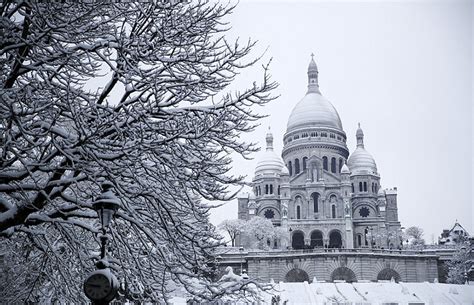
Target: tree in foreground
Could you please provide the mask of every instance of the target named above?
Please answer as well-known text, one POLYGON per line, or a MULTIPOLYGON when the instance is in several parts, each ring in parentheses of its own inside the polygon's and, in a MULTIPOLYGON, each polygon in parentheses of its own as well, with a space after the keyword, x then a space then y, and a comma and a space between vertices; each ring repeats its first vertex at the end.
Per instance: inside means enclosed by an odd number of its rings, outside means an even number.
POLYGON ((4 280, 0 286, 5 303, 51 301, 83 302, 82 281, 98 257, 99 224, 91 203, 100 193, 100 181, 110 181, 121 204, 111 231, 110 258, 116 276, 145 299, 156 301, 166 298, 175 283, 199 299, 211 299, 243 289, 247 283, 237 283, 224 289, 209 280, 214 250, 222 241, 208 220, 209 206, 203 201, 232 199, 228 186, 238 184, 242 178, 228 175, 231 164, 229 153, 235 152, 245 157, 256 149, 255 145, 239 141, 239 133, 252 131, 261 116, 253 109, 274 99, 271 92, 277 85, 269 79, 267 66, 263 66, 263 80, 239 92, 231 93, 227 87, 239 73, 257 61, 249 55, 254 42, 242 45, 223 38, 228 27, 224 19, 234 7, 206 1, 187 3, 160 1, 153 3, 133 3, 17 2, 4 1, 0 6, 2 37, 0 45, 0 251, 4 256, 4 280))

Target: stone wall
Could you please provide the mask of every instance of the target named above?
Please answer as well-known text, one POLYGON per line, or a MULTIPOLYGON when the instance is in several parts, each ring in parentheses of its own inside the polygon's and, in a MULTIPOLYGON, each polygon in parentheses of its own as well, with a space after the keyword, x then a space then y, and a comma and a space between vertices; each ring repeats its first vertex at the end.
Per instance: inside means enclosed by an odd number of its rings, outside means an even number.
MULTIPOLYGON (((319 281, 332 281, 336 280, 357 281, 366 281, 389 280, 393 277, 395 281, 410 282, 432 282, 438 278, 438 260, 436 255, 387 253, 361 253, 339 252, 306 253, 294 251, 283 251, 277 252, 247 253, 244 258, 249 276, 263 282, 268 282, 272 279, 277 282, 303 281, 306 276, 311 281, 315 278, 319 281)), ((225 259, 222 264, 225 265, 225 259)))

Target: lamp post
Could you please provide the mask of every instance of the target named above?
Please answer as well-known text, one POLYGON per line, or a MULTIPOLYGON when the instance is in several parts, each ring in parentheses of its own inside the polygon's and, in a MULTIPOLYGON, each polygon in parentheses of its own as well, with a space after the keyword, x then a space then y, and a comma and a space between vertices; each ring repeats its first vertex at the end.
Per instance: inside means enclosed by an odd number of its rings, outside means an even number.
POLYGON ((240 258, 240 273, 242 276, 243 271, 242 273, 243 269, 242 271, 243 267, 243 251, 244 249, 242 245, 239 248, 240 256, 241 260, 240 258))
POLYGON ((120 201, 113 192, 113 183, 106 181, 101 184, 102 191, 101 195, 93 202, 92 207, 97 212, 100 222, 102 231, 100 236, 101 248, 101 258, 96 264, 97 270, 93 271, 85 280, 83 286, 86 296, 91 300, 94 305, 106 305, 116 297, 119 287, 119 283, 117 279, 110 270, 109 263, 106 259, 106 247, 108 239, 107 230, 112 219, 120 206, 120 201))

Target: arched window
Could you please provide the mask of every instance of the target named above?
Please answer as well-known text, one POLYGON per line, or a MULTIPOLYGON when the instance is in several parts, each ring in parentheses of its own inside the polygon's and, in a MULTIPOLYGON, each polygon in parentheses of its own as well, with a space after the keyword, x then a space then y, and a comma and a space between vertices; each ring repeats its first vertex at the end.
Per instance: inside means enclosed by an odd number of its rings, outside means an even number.
POLYGON ((336 206, 334 205, 332 205, 331 210, 332 218, 336 218, 336 206))
POLYGON ((364 182, 364 192, 367 192, 367 182, 364 182))
POLYGON ((295 164, 295 175, 299 174, 300 170, 300 168, 299 159, 296 159, 294 160, 295 164))
POLYGON ((379 184, 375 183, 375 193, 379 192, 378 191, 378 185, 379 184))
POLYGON ((258 195, 261 195, 261 188, 262 187, 258 186, 258 195))
POLYGON ((361 247, 362 245, 362 238, 361 234, 358 234, 357 237, 357 243, 358 247, 361 247))
POLYGON ((297 206, 296 213, 297 214, 296 217, 297 219, 301 219, 301 211, 300 206, 297 206))
POLYGON ((273 185, 270 185, 270 194, 273 194, 273 185))
POLYGON ((351 183, 352 193, 355 193, 354 185, 355 184, 351 183))
POLYGON ((278 185, 277 192, 278 195, 280 195, 280 185, 278 185))
POLYGON ((328 158, 325 156, 323 156, 323 168, 324 170, 328 170, 328 158))
POLYGON ((289 160, 288 166, 289 172, 289 176, 292 176, 293 170, 292 166, 292 162, 290 161, 289 160))
POLYGON ((265 194, 268 194, 269 192, 269 187, 267 183, 265 186, 265 194))
POLYGON ((362 192, 363 191, 362 182, 359 182, 359 192, 362 192))
POLYGON ((372 183, 371 186, 372 193, 374 193, 374 183, 372 183))
POLYGON ((341 157, 339 160, 339 173, 340 173, 342 169, 344 162, 343 164, 343 160, 341 157))
POLYGON ((307 157, 303 157, 303 171, 306 170, 307 166, 307 160, 308 158, 307 157))
POLYGON ((312 196, 313 204, 314 213, 318 213, 319 211, 319 195, 320 197, 319 193, 314 193, 310 196, 312 196))
POLYGON ((336 173, 336 158, 332 157, 334 158, 331 158, 331 171, 332 173, 336 173))

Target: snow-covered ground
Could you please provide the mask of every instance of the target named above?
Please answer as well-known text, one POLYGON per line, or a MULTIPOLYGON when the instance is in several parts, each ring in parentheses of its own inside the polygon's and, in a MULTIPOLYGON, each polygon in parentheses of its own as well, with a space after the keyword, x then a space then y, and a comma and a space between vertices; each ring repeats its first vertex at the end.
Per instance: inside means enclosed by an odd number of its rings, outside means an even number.
MULTIPOLYGON (((265 304, 271 304, 272 295, 280 295, 280 304, 292 305, 309 304, 356 304, 360 305, 377 304, 397 304, 401 305, 416 304, 420 304, 433 305, 431 304, 449 305, 453 304, 474 305, 474 286, 470 285, 461 285, 434 283, 406 283, 384 282, 369 282, 347 283, 343 282, 333 283, 320 282, 310 283, 285 283, 281 282, 274 285, 275 290, 270 294, 265 293, 261 295, 265 300, 265 304)), ((172 304, 186 304, 185 298, 174 298, 172 304)))

